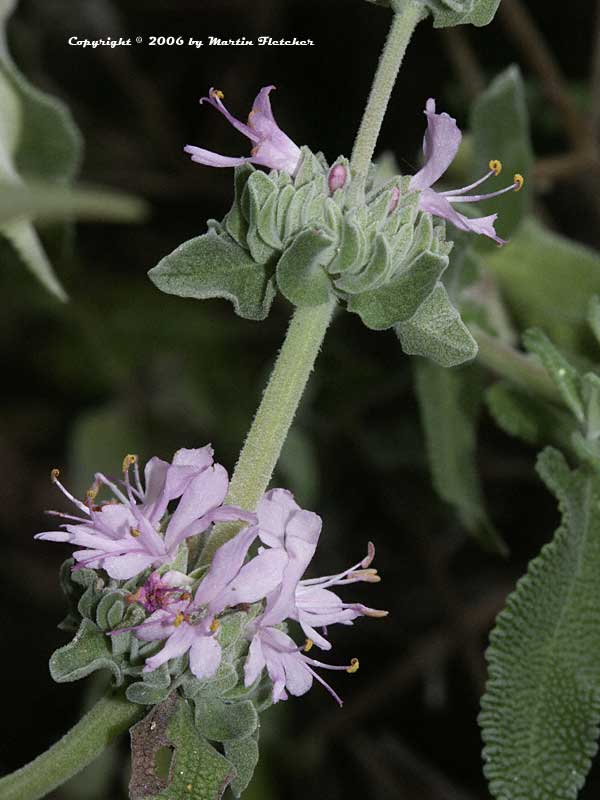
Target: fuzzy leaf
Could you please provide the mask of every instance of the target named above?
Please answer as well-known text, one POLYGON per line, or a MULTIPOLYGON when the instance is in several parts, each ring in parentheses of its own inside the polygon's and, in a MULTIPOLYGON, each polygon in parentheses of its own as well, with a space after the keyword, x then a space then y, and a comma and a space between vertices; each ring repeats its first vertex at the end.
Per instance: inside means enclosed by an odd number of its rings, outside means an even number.
POLYGON ((277 281, 280 291, 290 302, 299 307, 315 306, 328 302, 332 292, 330 279, 325 269, 333 254, 332 240, 324 234, 313 229, 309 229, 301 232, 284 252, 277 265, 277 281))
POLYGON ((510 435, 520 438, 529 444, 542 445, 553 444, 564 449, 569 447, 574 424, 573 417, 567 412, 520 390, 509 382, 499 381, 486 390, 485 399, 489 411, 500 428, 510 435))
POLYGON ((565 403, 581 424, 585 416, 583 402, 581 380, 577 371, 552 343, 542 330, 530 329, 523 334, 523 342, 528 351, 538 356, 558 389, 565 403))
POLYGON ((232 764, 215 750, 196 729, 189 703, 174 692, 162 703, 154 708, 147 717, 131 729, 132 755, 132 775, 129 788, 131 800, 171 800, 184 797, 193 800, 220 800, 236 772, 232 764), (157 758, 164 754, 171 755, 170 762, 164 770, 157 770, 157 758))
POLYGON ((134 703, 146 705, 154 705, 165 700, 170 691, 171 679, 167 663, 163 664, 157 669, 149 673, 143 673, 143 680, 130 684, 126 690, 126 696, 129 701, 134 703))
POLYGON ((274 281, 267 266, 253 261, 245 250, 232 241, 211 231, 184 243, 163 259, 148 274, 153 283, 164 293, 199 299, 224 298, 231 301, 238 316, 253 320, 262 320, 267 316, 275 293, 274 281))
POLYGON ((122 674, 112 657, 110 638, 89 619, 83 619, 77 633, 71 642, 55 651, 51 657, 49 665, 52 678, 57 682, 68 682, 80 679, 99 669, 110 669, 118 686, 122 681, 122 674))
MULTIPOLYGON (((480 27, 489 24, 496 13, 500 0, 417 0, 431 13, 434 19, 434 27, 444 27, 470 23, 480 27)), ((377 5, 389 7, 400 10, 403 0, 366 0, 377 5)))
MULTIPOLYGON (((529 119, 523 80, 518 66, 511 66, 495 78, 490 85, 477 99, 472 107, 471 126, 475 156, 473 166, 477 179, 486 169, 491 158, 501 160, 509 174, 508 184, 513 173, 520 173, 527 179, 534 161, 530 138, 529 119)), ((531 204, 532 193, 526 186, 518 193, 512 192, 480 204, 484 214, 498 213, 500 236, 510 237, 523 219, 531 204)), ((487 246, 492 249, 494 245, 490 242, 487 246)))
POLYGON ((508 599, 506 609, 499 615, 488 652, 489 679, 480 717, 484 742, 485 770, 493 796, 500 800, 575 800, 584 782, 597 748, 600 718, 600 619, 597 612, 598 578, 600 567, 600 477, 583 469, 571 471, 559 451, 548 448, 539 457, 538 470, 548 486, 558 498, 563 520, 553 539, 530 564, 527 572, 508 599))
POLYGON ((431 295, 424 301, 412 318, 397 325, 395 329, 405 354, 425 356, 443 367, 452 367, 473 359, 478 351, 477 344, 462 320, 459 313, 451 302, 443 285, 438 283, 431 295))
POLYGON ((236 770, 237 775, 232 781, 230 787, 235 797, 240 797, 248 786, 253 776, 259 757, 259 751, 257 739, 258 735, 258 730, 255 734, 242 739, 224 742, 224 752, 227 759, 232 763, 236 770))
POLYGON ((232 703, 225 702, 217 697, 202 693, 194 699, 196 728, 209 740, 221 742, 239 739, 249 736, 256 730, 258 723, 258 715, 252 702, 248 700, 232 703))
POLYGON ((426 251, 417 258, 406 271, 397 276, 381 287, 350 296, 348 300, 348 310, 358 314, 366 326, 375 330, 381 330, 389 328, 412 317, 420 306, 432 292, 448 263, 448 256, 436 255, 426 251))
POLYGON ((443 369, 427 361, 419 360, 415 362, 416 378, 416 388, 434 487, 440 496, 454 507, 467 531, 488 551, 506 553, 506 546, 488 518, 476 466, 476 433, 483 387, 480 371, 472 366, 458 370, 443 369))

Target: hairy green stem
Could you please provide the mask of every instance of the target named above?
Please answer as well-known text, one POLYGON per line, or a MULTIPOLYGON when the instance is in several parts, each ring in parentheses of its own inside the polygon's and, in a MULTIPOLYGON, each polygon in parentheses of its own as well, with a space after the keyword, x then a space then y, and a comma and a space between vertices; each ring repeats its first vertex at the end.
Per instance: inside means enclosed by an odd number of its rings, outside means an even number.
POLYGON ((113 739, 128 729, 142 714, 143 707, 130 703, 121 692, 111 692, 106 695, 61 739, 48 750, 20 769, 0 779, 0 799, 5 800, 35 800, 41 798, 73 776, 99 756, 113 739))
POLYGON ((351 160, 353 179, 350 189, 350 202, 355 204, 360 202, 383 120, 396 79, 408 45, 416 26, 424 15, 423 7, 412 0, 396 0, 396 10, 385 45, 382 51, 367 104, 353 148, 351 160))
POLYGON ((493 372, 537 396, 562 406, 562 400, 557 388, 542 365, 532 357, 518 351, 473 325, 470 329, 479 346, 478 361, 493 372))
MULTIPOLYGON (((229 488, 228 502, 249 510, 253 510, 268 485, 317 357, 336 304, 333 299, 325 304, 309 308, 297 308, 292 318, 287 334, 237 463, 229 488)), ((237 523, 225 523, 215 527, 202 555, 202 562, 210 561, 216 549, 240 530, 237 523)))

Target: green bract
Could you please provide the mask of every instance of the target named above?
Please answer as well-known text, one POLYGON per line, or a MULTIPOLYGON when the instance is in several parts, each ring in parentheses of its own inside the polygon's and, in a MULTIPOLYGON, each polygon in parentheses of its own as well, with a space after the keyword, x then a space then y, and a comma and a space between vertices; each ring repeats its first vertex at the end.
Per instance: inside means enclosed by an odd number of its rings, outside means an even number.
POLYGON ((394 327, 406 353, 424 355, 447 367, 473 358, 477 349, 440 281, 453 245, 445 239, 445 224, 418 210, 418 193, 409 189, 410 178, 397 176, 380 186, 369 184, 364 204, 355 207, 347 204, 350 170, 347 160, 340 156, 333 166, 340 165, 348 176, 343 187, 331 192, 328 181, 330 169, 322 157, 304 147, 295 178, 277 170, 267 174, 247 164, 235 170, 235 203, 222 222, 209 220, 209 232, 183 244, 150 271, 151 280, 164 292, 201 299, 219 297, 230 300, 239 316, 257 321, 266 318, 277 290, 297 307, 315 307, 335 299, 360 316, 366 326, 377 331, 394 327))
MULTIPOLYGON (((434 27, 446 27, 469 23, 478 26, 483 26, 491 23, 501 0, 408 0, 424 7, 434 18, 434 27)), ((378 5, 390 7, 399 12, 403 5, 406 5, 407 0, 367 0, 378 5)))
MULTIPOLYGON (((141 606, 131 602, 131 595, 145 576, 139 576, 117 588, 115 581, 105 581, 89 568, 72 572, 73 560, 69 559, 62 565, 61 582, 71 610, 61 627, 75 633, 74 639, 54 653, 50 660, 50 673, 58 683, 78 680, 98 670, 110 670, 114 686, 123 686, 127 700, 135 704, 157 707, 132 731, 132 737, 140 737, 146 720, 151 722, 162 707, 178 705, 181 722, 185 721, 185 741, 192 737, 201 759, 194 767, 199 774, 183 783, 193 785, 186 795, 192 798, 218 798, 222 796, 210 782, 210 765, 214 762, 228 779, 235 796, 239 796, 249 783, 258 759, 258 713, 271 704, 271 693, 267 678, 248 688, 244 686, 243 664, 250 644, 242 635, 245 625, 257 609, 235 611, 221 618, 220 639, 223 660, 211 679, 199 680, 187 669, 188 656, 173 659, 152 672, 142 672, 146 658, 160 648, 161 642, 142 642, 130 629, 114 636, 107 633, 121 628, 128 629, 143 622, 146 616, 141 606), (219 754, 211 742, 223 748, 225 757, 219 754)), ((176 784, 166 783, 164 787, 173 791, 176 784)), ((134 746, 134 776, 136 772, 136 750, 134 746)), ((187 747, 182 739, 178 744, 183 748, 187 747)))

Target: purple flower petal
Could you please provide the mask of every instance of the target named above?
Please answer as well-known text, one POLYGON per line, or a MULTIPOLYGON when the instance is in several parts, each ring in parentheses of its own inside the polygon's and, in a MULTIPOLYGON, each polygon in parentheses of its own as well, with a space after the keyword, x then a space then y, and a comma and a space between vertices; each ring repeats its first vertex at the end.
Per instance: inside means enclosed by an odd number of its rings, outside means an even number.
POLYGON ((246 661, 244 665, 244 683, 246 687, 251 686, 259 677, 266 663, 259 635, 255 635, 252 639, 246 661))
POLYGON ((193 601, 195 606, 207 605, 217 597, 236 576, 244 563, 249 548, 257 536, 257 528, 246 528, 220 547, 216 551, 208 571, 197 590, 193 601))
POLYGON ((190 668, 195 677, 201 680, 212 677, 217 670, 220 664, 222 652, 219 642, 213 636, 196 636, 190 650, 190 668))
POLYGON ((255 160, 251 157, 229 157, 191 145, 186 145, 183 151, 191 156, 192 161, 208 166, 215 167, 235 167, 255 160))
POLYGON ((194 641, 194 631, 193 627, 186 624, 182 624, 169 636, 160 652, 146 660, 143 672, 149 672, 153 671, 163 664, 174 658, 181 656, 189 650, 194 641))
POLYGON ((425 161, 423 168, 412 177, 410 184, 410 190, 421 190, 430 188, 446 171, 456 155, 462 138, 461 132, 456 124, 456 120, 445 113, 435 114, 435 100, 431 98, 426 103, 427 128, 424 139, 423 146, 425 161))
POLYGON ((228 489, 228 476, 226 471, 220 464, 216 464, 204 470, 195 478, 191 482, 180 500, 177 508, 170 520, 165 535, 165 546, 169 552, 173 552, 175 546, 181 542, 184 537, 181 535, 190 524, 222 504, 228 489))
POLYGON ((273 489, 264 494, 257 506, 257 512, 260 538, 263 543, 271 547, 284 547, 285 527, 291 513, 300 509, 290 491, 282 489, 273 489))
POLYGON ((461 230, 487 236, 500 244, 505 244, 506 240, 499 237, 496 233, 494 223, 498 215, 494 214, 479 218, 470 218, 458 212, 445 197, 431 190, 426 190, 421 193, 419 204, 421 210, 425 211, 447 220, 461 230))
POLYGON ((247 564, 243 566, 235 578, 228 584, 226 588, 211 604, 211 611, 215 614, 219 613, 227 606, 231 607, 243 603, 253 603, 263 598, 272 591, 281 583, 284 570, 288 560, 287 554, 281 549, 273 549, 264 551, 250 560, 247 564))

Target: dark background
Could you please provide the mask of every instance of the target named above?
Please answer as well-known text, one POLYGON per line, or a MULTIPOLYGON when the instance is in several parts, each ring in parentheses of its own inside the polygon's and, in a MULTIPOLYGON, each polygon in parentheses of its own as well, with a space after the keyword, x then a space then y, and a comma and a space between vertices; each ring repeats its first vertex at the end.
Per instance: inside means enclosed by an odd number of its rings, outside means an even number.
MULTIPOLYGON (((232 203, 232 172, 193 165, 181 151, 187 142, 232 155, 246 154, 246 142, 210 108, 196 103, 212 84, 223 90, 230 110, 243 119, 261 85, 277 84, 272 99, 277 122, 297 143, 323 150, 329 160, 350 152, 390 14, 361 0, 222 2, 190 0, 23 0, 8 29, 13 57, 34 83, 67 101, 86 141, 81 179, 144 196, 153 208, 151 218, 139 226, 79 225, 55 262, 72 300, 64 308, 45 295, 25 270, 1 270, 0 352, 4 377, 0 416, 1 530, 4 551, 0 566, 3 703, 0 768, 11 771, 43 750, 73 723, 99 686, 92 681, 58 686, 48 676, 47 658, 66 638, 56 627, 64 612, 56 573, 69 548, 32 541, 32 534, 48 527, 43 511, 61 504, 48 478, 51 467, 59 466, 68 485, 82 491, 97 468, 115 471, 126 451, 168 458, 176 448, 213 442, 219 460, 232 469, 292 309, 279 298, 268 320, 259 324, 238 319, 225 301, 192 302, 162 295, 149 283, 145 272, 179 243, 203 231, 207 217, 221 218, 232 203), (258 37, 313 38, 315 47, 148 47, 82 49, 66 44, 70 35, 92 39, 104 36, 258 37)), ((367 331, 355 316, 341 313, 330 331, 277 478, 325 519, 315 574, 332 572, 361 558, 368 538, 376 542, 383 583, 347 591, 347 597, 391 610, 386 621, 365 620, 336 632, 332 662, 359 656, 362 666, 357 676, 333 675, 333 683, 346 702, 342 712, 319 687, 264 714, 262 762, 249 798, 409 798, 463 800, 486 797, 476 716, 485 677, 483 654, 488 631, 504 597, 557 524, 556 506, 533 472, 535 451, 516 444, 483 418, 478 460, 491 515, 512 550, 506 561, 485 554, 470 540, 432 489, 409 366, 392 334, 367 331)), ((490 27, 442 34, 426 22, 418 28, 396 87, 377 149, 394 151, 401 169, 412 172, 424 129, 424 101, 431 95, 465 125, 469 100, 487 80, 514 61, 526 74, 539 172, 539 209, 552 228, 597 247, 600 243, 594 207, 580 173, 544 174, 547 157, 570 150, 560 116, 509 27, 511 2, 490 27), (464 47, 475 65, 457 68, 464 47)), ((587 0, 564 3, 535 0, 526 4, 565 75, 572 98, 584 109, 588 103, 595 5, 587 0)), ((53 798, 101 800, 121 796, 126 780, 124 756, 115 749, 89 778, 55 792, 53 798)), ((593 773, 584 797, 596 796, 600 777, 593 773)))

